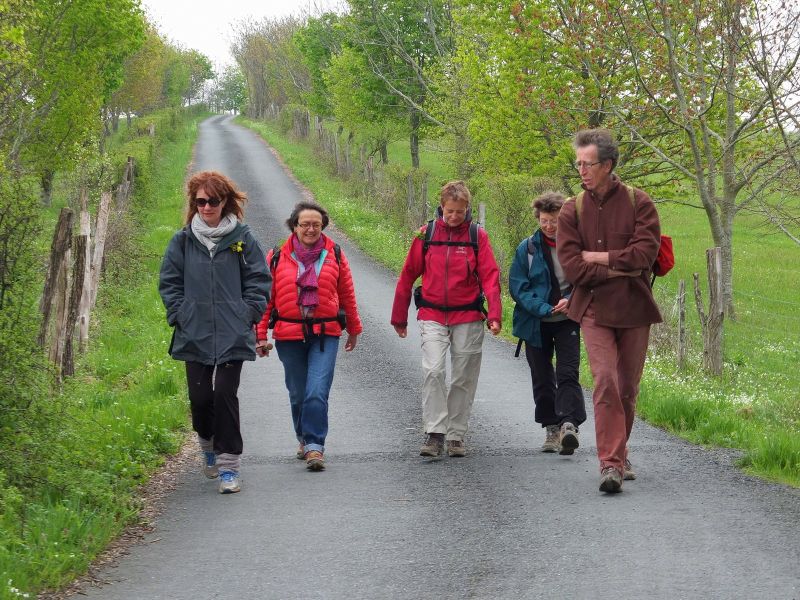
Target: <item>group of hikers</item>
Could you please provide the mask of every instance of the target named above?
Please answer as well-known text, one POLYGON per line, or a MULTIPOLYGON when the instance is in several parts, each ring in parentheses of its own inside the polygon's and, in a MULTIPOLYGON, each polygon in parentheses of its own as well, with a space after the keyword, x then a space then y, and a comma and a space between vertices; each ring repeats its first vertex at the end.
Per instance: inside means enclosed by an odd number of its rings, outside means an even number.
MULTIPOLYGON (((268 355, 274 346, 284 370, 297 444, 296 456, 312 471, 324 471, 329 399, 340 338, 346 330, 345 352, 354 350, 362 330, 349 263, 341 248, 323 233, 329 222, 328 212, 314 201, 298 202, 286 222, 290 237, 266 254, 242 219, 246 197, 224 174, 204 170, 189 179, 186 224, 170 241, 162 262, 159 288, 174 335, 168 353, 185 364, 193 427, 198 437, 204 475, 219 479, 219 493, 240 492, 241 437, 237 393, 243 361, 268 355)), ((645 192, 623 184, 614 172, 620 152, 609 130, 588 128, 575 134, 574 149, 583 191, 570 200, 556 191, 540 195, 532 204, 539 228, 519 244, 509 271, 509 291, 514 300, 513 333, 524 346, 532 380, 535 420, 546 430, 542 451, 570 456, 579 446, 579 427, 587 419, 579 378, 581 331, 594 381, 593 402, 601 492, 620 493, 623 481, 636 478, 627 450, 651 324, 662 320, 648 281, 660 246, 659 218, 654 204, 645 192)), ((486 231, 472 220, 470 192, 462 180, 443 185, 436 217, 421 229, 412 242, 396 287, 390 322, 399 337, 406 338, 411 298, 415 303, 422 350, 422 418, 425 436, 419 455, 465 457, 465 438, 478 381, 485 328, 497 336, 502 324, 500 272, 486 231), (452 366, 449 389, 445 379, 448 350, 452 366)))

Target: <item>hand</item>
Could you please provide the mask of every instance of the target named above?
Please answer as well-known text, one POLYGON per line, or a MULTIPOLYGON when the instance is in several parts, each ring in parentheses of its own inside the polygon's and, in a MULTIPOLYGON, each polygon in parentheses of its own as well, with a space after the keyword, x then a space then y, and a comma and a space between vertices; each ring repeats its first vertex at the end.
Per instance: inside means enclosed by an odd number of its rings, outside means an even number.
POLYGON ((273 345, 266 340, 259 340, 256 345, 256 354, 260 357, 265 357, 269 356, 269 352, 273 349, 273 345))
POLYGON ((357 343, 358 335, 349 334, 345 346, 345 351, 348 352, 352 351, 356 347, 357 343))
POLYGON ((487 324, 488 328, 492 334, 496 336, 500 333, 501 329, 501 322, 497 320, 489 320, 487 324))
POLYGON ((396 332, 400 338, 406 338, 407 336, 407 326, 402 326, 394 325, 394 328, 396 332))
POLYGON ((552 314, 565 313, 567 312, 567 308, 568 300, 567 298, 561 298, 556 305, 552 308, 552 314))
POLYGON ((609 255, 608 257, 608 252, 601 252, 587 251, 585 250, 581 252, 581 256, 584 261, 590 263, 604 265, 608 266, 609 255))

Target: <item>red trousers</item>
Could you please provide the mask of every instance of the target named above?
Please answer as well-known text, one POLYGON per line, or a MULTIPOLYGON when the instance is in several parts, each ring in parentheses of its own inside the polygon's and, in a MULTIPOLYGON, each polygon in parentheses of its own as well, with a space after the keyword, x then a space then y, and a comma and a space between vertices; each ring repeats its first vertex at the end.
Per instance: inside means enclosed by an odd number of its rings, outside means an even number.
POLYGON ((587 309, 580 324, 594 382, 593 401, 597 447, 600 468, 613 467, 622 473, 627 452, 627 444, 633 424, 637 398, 647 350, 650 327, 618 328, 605 327, 596 324, 594 310, 591 304, 587 309))

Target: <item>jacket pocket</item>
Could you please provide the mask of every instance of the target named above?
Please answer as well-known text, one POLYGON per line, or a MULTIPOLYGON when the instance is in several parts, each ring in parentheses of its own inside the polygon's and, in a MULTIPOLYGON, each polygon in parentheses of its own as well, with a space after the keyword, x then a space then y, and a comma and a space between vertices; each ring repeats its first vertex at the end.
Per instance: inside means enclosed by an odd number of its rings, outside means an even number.
POLYGON ((195 300, 185 299, 176 313, 175 324, 177 327, 184 328, 191 320, 196 308, 195 300))

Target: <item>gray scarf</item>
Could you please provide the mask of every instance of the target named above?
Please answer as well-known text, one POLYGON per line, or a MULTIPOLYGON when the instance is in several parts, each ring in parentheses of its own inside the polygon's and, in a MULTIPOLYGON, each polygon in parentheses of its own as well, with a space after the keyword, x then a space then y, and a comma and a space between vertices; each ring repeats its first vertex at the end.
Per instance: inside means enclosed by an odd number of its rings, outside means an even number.
POLYGON ((203 245, 207 247, 211 256, 215 253, 216 246, 222 238, 234 230, 238 222, 234 214, 229 213, 223 217, 217 227, 211 227, 205 223, 199 213, 196 213, 193 218, 191 224, 192 231, 195 236, 203 245))

